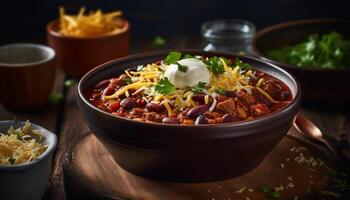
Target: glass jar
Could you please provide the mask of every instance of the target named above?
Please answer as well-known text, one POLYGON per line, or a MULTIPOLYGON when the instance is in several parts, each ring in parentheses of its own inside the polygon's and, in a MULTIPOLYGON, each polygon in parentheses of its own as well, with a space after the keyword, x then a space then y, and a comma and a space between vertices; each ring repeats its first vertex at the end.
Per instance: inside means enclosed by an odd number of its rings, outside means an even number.
POLYGON ((252 39, 255 33, 256 29, 255 25, 250 22, 245 20, 235 19, 227 19, 225 20, 216 20, 205 22, 201 27, 201 33, 204 39, 206 40, 207 44, 204 48, 205 51, 218 51, 225 52, 229 53, 250 54, 251 49, 251 45, 252 39))

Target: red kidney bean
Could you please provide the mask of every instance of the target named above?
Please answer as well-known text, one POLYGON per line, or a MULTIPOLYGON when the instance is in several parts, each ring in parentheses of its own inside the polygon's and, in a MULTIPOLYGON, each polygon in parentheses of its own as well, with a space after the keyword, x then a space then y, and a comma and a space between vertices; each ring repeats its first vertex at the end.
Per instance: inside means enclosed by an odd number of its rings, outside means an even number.
POLYGON ((136 100, 132 98, 125 98, 127 99, 123 99, 120 103, 121 107, 122 107, 127 110, 129 110, 136 107, 136 100))
POLYGON ((236 95, 234 91, 225 91, 225 95, 228 97, 232 97, 230 98, 236 97, 236 95))
POLYGON ((197 102, 201 104, 205 103, 204 102, 205 96, 204 94, 196 94, 192 96, 192 100, 197 102))
POLYGON ((289 100, 291 96, 290 92, 286 91, 282 91, 280 94, 280 100, 289 100))
POLYGON ((187 116, 190 118, 195 118, 199 116, 200 115, 201 115, 207 111, 208 111, 208 107, 205 105, 201 105, 194 107, 190 109, 187 113, 187 116))
POLYGON ((236 121, 238 119, 232 114, 225 114, 222 118, 222 123, 227 123, 236 121))
POLYGON ((117 111, 120 107, 120 102, 118 101, 113 101, 115 102, 111 102, 108 107, 110 107, 108 108, 112 111, 117 111))
POLYGON ((154 103, 147 103, 146 105, 146 109, 151 112, 159 112, 160 110, 160 108, 158 104, 154 103))
POLYGON ((93 88, 97 89, 104 88, 108 86, 110 82, 110 79, 106 79, 108 80, 104 80, 95 85, 95 87, 93 88))
POLYGON ((208 122, 208 121, 204 115, 200 115, 196 118, 195 125, 202 124, 207 124, 208 122))
POLYGON ((142 99, 138 98, 136 101, 137 107, 143 107, 145 105, 145 101, 142 99))
POLYGON ((112 86, 108 86, 108 87, 104 89, 103 94, 104 96, 108 96, 112 95, 115 91, 115 90, 112 86))
POLYGON ((178 119, 171 117, 166 117, 162 119, 162 123, 169 124, 180 124, 180 121, 178 119))

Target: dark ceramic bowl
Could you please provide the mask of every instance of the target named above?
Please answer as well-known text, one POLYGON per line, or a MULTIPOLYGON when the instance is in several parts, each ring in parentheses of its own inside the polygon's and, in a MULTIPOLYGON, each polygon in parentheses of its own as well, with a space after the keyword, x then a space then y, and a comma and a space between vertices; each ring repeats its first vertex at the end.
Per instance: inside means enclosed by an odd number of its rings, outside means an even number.
POLYGON ((229 58, 234 58, 238 57, 245 62, 249 63, 257 69, 277 77, 289 86, 294 97, 290 105, 281 111, 250 121, 226 124, 208 125, 171 125, 156 123, 147 123, 114 116, 95 107, 90 103, 86 94, 99 81, 121 74, 126 69, 164 59, 169 51, 161 51, 136 55, 112 61, 95 68, 89 72, 80 80, 78 88, 79 97, 78 103, 88 125, 92 131, 105 146, 119 165, 130 172, 143 176, 163 180, 187 182, 209 181, 235 177, 250 171, 255 168, 285 135, 291 126, 292 121, 298 110, 301 92, 298 83, 290 74, 276 66, 256 59, 229 54, 198 51, 181 51, 185 53, 208 56, 221 56, 229 58))
POLYGON ((282 47, 288 45, 294 45, 303 41, 311 34, 324 34, 332 31, 336 31, 343 35, 345 38, 350 39, 350 22, 328 19, 313 19, 309 20, 293 21, 275 25, 266 28, 258 32, 253 39, 252 48, 254 54, 261 59, 267 61, 283 68, 295 75, 300 82, 303 90, 303 102, 310 103, 314 103, 329 104, 350 102, 350 92, 347 92, 350 87, 350 83, 348 80, 350 76, 350 65, 348 69, 333 69, 311 68, 303 68, 286 64, 270 59, 266 54, 269 50, 282 47))

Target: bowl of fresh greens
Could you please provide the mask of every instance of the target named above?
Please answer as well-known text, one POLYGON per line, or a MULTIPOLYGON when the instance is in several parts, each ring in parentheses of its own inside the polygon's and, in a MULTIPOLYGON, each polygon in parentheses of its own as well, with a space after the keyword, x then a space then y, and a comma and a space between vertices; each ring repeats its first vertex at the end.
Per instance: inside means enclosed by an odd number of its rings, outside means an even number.
POLYGON ((305 20, 293 21, 275 25, 263 29, 257 33, 253 40, 252 46, 253 52, 257 57, 286 69, 296 76, 299 80, 301 84, 303 92, 304 103, 336 104, 350 102, 350 93, 348 91, 350 87, 350 21, 346 21, 331 19, 313 19, 305 20))

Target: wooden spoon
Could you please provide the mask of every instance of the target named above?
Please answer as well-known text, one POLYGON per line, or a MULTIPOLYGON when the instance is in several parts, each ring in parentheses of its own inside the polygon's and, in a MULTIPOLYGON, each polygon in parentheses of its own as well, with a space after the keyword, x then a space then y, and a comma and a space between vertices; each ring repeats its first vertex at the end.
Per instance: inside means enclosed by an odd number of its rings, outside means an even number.
POLYGON ((321 143, 327 147, 337 162, 341 164, 344 169, 348 172, 350 171, 347 168, 347 167, 343 161, 339 156, 338 152, 335 146, 333 145, 325 139, 323 134, 321 131, 311 120, 299 113, 298 113, 295 119, 293 124, 296 129, 301 133, 302 133, 310 139, 321 143))

